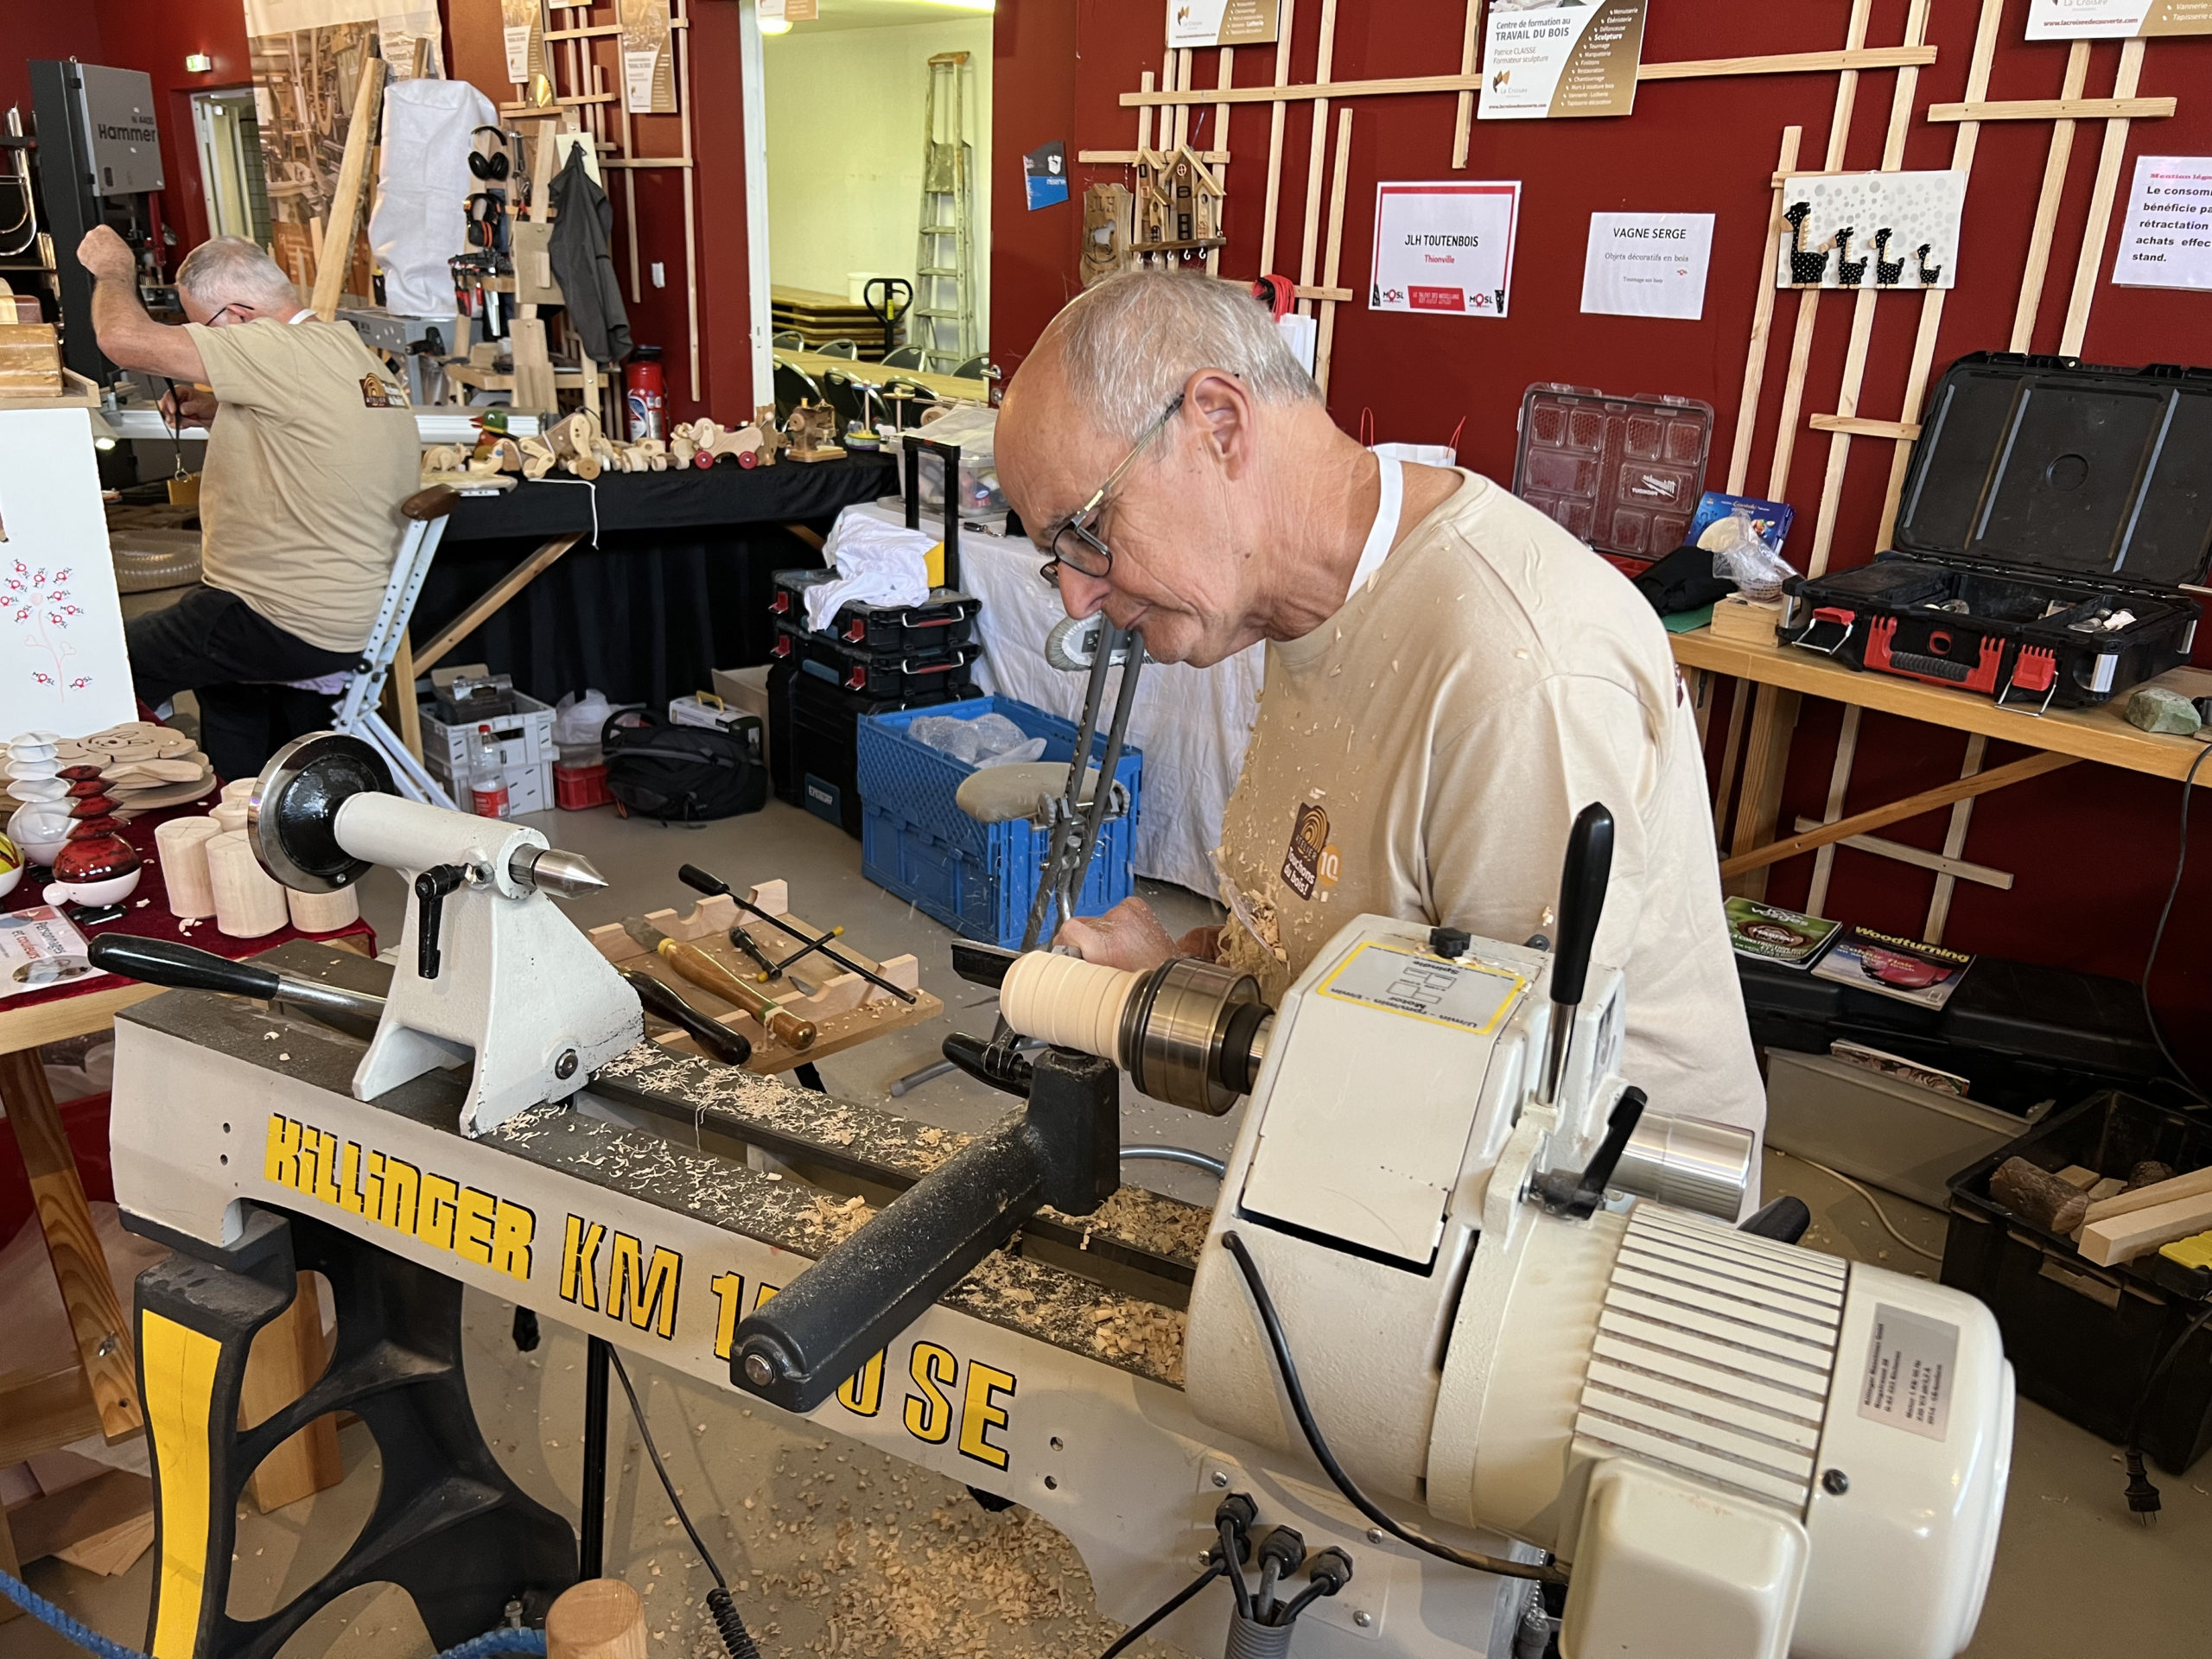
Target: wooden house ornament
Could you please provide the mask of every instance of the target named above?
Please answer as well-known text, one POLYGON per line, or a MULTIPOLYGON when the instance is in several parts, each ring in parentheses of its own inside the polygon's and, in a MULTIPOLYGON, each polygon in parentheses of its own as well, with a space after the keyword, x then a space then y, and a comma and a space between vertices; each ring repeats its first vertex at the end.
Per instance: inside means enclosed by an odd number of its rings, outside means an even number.
POLYGON ((1132 247, 1136 253, 1204 251, 1225 245, 1221 232, 1224 192, 1221 184, 1202 160, 1185 146, 1160 152, 1141 149, 1137 153, 1132 247))

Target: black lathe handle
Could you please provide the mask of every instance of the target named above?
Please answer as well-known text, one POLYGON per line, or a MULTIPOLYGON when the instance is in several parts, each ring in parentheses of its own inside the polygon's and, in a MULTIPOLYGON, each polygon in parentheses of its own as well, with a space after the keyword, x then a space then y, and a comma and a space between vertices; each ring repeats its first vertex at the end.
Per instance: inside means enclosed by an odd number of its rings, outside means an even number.
POLYGON ((685 1032, 709 1057, 730 1066, 742 1066, 751 1059, 752 1047, 748 1037, 707 1017, 671 988, 643 971, 626 968, 616 970, 637 994, 645 1010, 685 1032))
POLYGON ((1605 902, 1614 845, 1614 819, 1603 803, 1593 803, 1583 809, 1572 828, 1562 874, 1558 925, 1559 944, 1551 975, 1551 998, 1555 1003, 1578 1007, 1582 1001, 1591 956, 1605 902))
POLYGON ((118 976, 175 988, 191 988, 267 1000, 278 996, 279 976, 272 970, 228 959, 180 943, 106 933, 92 940, 86 955, 93 965, 118 976))
POLYGON ((893 1201, 864 1227, 830 1251, 738 1326, 730 1359, 734 1384, 795 1414, 811 1412, 1046 1205, 1072 1215, 1090 1214, 1118 1187, 1119 1071, 1109 1061, 1053 1049, 1039 1058, 1028 1109, 1020 1119, 969 1145, 893 1201))

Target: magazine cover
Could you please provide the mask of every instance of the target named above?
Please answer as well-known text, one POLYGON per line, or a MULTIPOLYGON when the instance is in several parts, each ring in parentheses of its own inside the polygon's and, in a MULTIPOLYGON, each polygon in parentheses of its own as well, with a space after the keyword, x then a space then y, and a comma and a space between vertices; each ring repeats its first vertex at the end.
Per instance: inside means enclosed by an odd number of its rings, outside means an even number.
POLYGON ((1969 1078, 1855 1041, 1839 1039, 1831 1042, 1830 1056, 1838 1061, 1912 1085, 1959 1098, 1967 1097, 1969 1089, 1969 1078))
POLYGON ((1815 976, 1931 1008, 1943 1007, 1973 961, 1970 955, 1855 926, 1845 931, 1811 971, 1815 976))
POLYGON ((1840 929, 1840 924, 1770 906, 1742 896, 1727 897, 1725 908, 1732 949, 1740 955, 1799 969, 1808 969, 1840 929))

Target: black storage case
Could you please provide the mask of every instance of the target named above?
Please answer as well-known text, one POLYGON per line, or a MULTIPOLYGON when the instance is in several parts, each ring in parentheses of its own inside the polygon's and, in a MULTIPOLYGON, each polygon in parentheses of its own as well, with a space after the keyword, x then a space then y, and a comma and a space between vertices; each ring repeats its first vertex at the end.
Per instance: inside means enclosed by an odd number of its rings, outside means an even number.
POLYGON ((861 647, 846 645, 828 635, 778 621, 772 656, 775 661, 791 661, 804 674, 849 692, 880 700, 922 697, 972 679, 971 665, 982 654, 980 645, 969 645, 947 652, 874 654, 861 647))
POLYGON ((957 682, 929 694, 888 699, 844 691, 826 680, 783 662, 772 666, 769 682, 772 779, 778 798, 810 811, 857 839, 862 834, 862 805, 857 785, 857 728, 862 717, 899 710, 928 708, 974 696, 976 691, 963 670, 957 682))
POLYGON ((2054 357, 1980 352, 1951 365, 1931 397, 1903 489, 1892 547, 1870 564, 1833 575, 1791 580, 1779 639, 1851 664, 2041 709, 2099 704, 2189 659, 2199 606, 2178 589, 2202 582, 2212 549, 2212 371, 2159 364, 2133 371, 2054 357), (2098 620, 2124 610, 2134 620, 2113 630, 2098 620))
MULTIPOLYGON (((2136 1162, 2154 1158, 2183 1174, 2212 1163, 2212 1125, 2196 1116, 2108 1090, 2062 1113, 1952 1179, 1949 1223, 1940 1275, 1942 1283, 1974 1295, 1993 1309, 2021 1393, 2107 1441, 2122 1442, 2137 1399, 2162 1359, 2212 1298, 2212 1271, 2183 1267, 2154 1251, 2127 1264, 2101 1268, 2081 1257, 2070 1239, 2031 1224, 1989 1198, 1989 1177, 2009 1156, 2020 1155, 2051 1173, 2075 1164, 2123 1179, 2136 1162)), ((2139 1443, 2160 1468, 2182 1474, 2212 1445, 2212 1320, 2193 1332, 2148 1399, 2139 1428, 2139 1443)))
MULTIPOLYGON (((978 597, 938 587, 921 606, 890 606, 851 601, 840 607, 823 636, 877 657, 946 652, 969 644, 982 602, 978 597)), ((837 579, 836 571, 825 569, 796 569, 772 573, 774 593, 770 609, 779 620, 801 631, 807 627, 804 595, 808 589, 837 579)))

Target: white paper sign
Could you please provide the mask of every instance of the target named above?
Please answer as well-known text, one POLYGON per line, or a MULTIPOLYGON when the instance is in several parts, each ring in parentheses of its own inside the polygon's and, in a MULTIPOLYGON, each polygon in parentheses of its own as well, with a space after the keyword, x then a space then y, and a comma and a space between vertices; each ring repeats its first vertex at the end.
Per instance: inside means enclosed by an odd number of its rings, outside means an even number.
POLYGON ((0 728, 10 735, 36 728, 78 737, 136 717, 136 703, 97 473, 89 410, 61 409, 0 411, 0 728))
POLYGON ((1645 16, 1645 0, 1497 0, 1487 18, 1478 115, 1482 120, 1629 115, 1633 111, 1645 16))
POLYGON ((1279 23, 1279 0, 1170 0, 1167 45, 1172 48, 1194 48, 1268 43, 1276 41, 1279 23))
POLYGON ((1694 320, 1701 317, 1714 223, 1713 214, 1601 212, 1592 213, 1580 308, 1583 313, 1694 320))
POLYGON ((529 24, 503 27, 503 35, 507 73, 511 82, 519 85, 526 84, 530 79, 529 62, 531 41, 533 31, 529 24))
POLYGON ((625 49, 622 54, 625 72, 625 107, 626 112, 634 114, 652 112, 654 76, 660 55, 657 48, 642 50, 625 49))
POLYGON ((2121 38, 2212 33, 2212 0, 2031 0, 2025 38, 2031 40, 2121 38))
POLYGON ((1369 306, 1376 310, 1500 317, 1507 315, 1521 183, 1517 181, 1378 183, 1374 264, 1369 306))
POLYGON ((2143 156, 2138 158, 2129 208, 2112 276, 2114 284, 2212 290, 2212 156, 2143 156))

